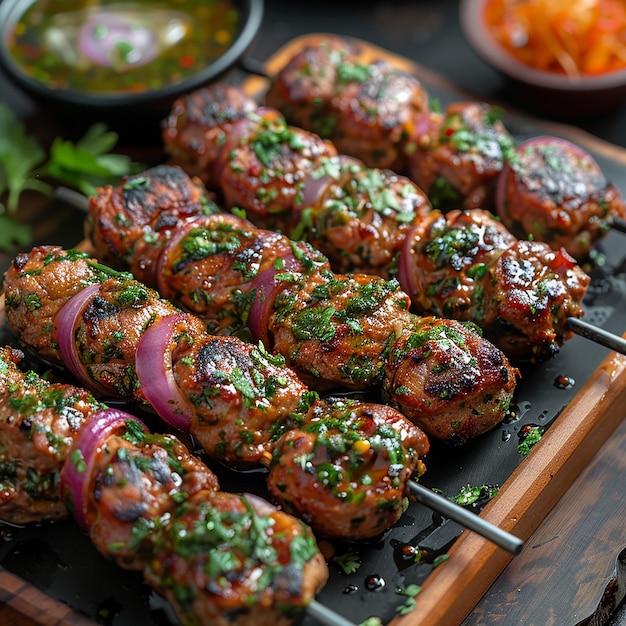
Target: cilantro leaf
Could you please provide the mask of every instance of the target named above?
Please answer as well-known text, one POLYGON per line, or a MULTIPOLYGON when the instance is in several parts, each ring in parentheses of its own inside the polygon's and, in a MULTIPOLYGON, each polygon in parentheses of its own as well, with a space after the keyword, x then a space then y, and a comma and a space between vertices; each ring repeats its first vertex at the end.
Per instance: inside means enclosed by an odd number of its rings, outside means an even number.
POLYGON ((15 219, 17 214, 22 193, 26 190, 33 190, 49 196, 53 193, 53 184, 62 184, 88 195, 95 194, 98 186, 118 185, 123 176, 139 172, 145 166, 134 162, 126 155, 110 153, 118 141, 118 135, 101 123, 92 125, 76 144, 58 137, 53 141, 48 154, 35 137, 28 134, 25 126, 5 103, 0 103, 0 196, 5 204, 0 204, 0 250, 7 251, 16 245, 27 246, 33 238, 31 229, 15 219))
POLYGON ((14 214, 17 209, 20 193, 26 189, 44 190, 43 183, 35 178, 32 171, 45 160, 45 152, 35 139, 28 135, 24 126, 5 103, 0 103, 0 195, 8 194, 6 209, 9 214, 14 214))
POLYGON ((396 608, 396 612, 401 615, 406 615, 413 611, 416 605, 415 598, 421 591, 421 586, 414 584, 410 584, 406 587, 398 590, 396 593, 407 597, 407 600, 401 605, 396 608))
POLYGON ((18 222, 12 216, 5 213, 0 215, 0 250, 10 250, 14 245, 26 246, 32 239, 32 232, 29 226, 18 222))
POLYGON ((336 565, 347 575, 355 573, 359 569, 361 562, 357 554, 349 547, 343 554, 333 556, 331 560, 336 565))
POLYGON ((123 175, 139 171, 140 166, 133 163, 129 157, 119 154, 109 154, 108 152, 117 142, 117 134, 107 130, 103 124, 94 124, 76 144, 57 138, 53 142, 50 149, 50 160, 43 169, 43 173, 59 182, 76 188, 86 195, 91 195, 95 193, 97 188, 109 184, 116 184, 123 175))

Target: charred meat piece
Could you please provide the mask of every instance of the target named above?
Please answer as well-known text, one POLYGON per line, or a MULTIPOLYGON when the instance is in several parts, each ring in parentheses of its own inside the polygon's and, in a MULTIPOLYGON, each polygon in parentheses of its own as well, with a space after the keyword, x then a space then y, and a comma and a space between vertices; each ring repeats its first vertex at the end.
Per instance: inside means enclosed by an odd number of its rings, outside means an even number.
POLYGON ((214 174, 220 183, 220 192, 226 207, 235 207, 247 211, 251 221, 260 226, 280 226, 288 223, 301 191, 305 173, 315 168, 320 159, 338 154, 335 147, 329 142, 310 132, 288 125, 278 111, 271 109, 258 109, 256 113, 241 119, 234 123, 228 136, 219 153, 214 174))
MULTIPOLYGON (((126 275, 126 277, 113 277, 102 283, 99 290, 87 297, 78 311, 72 328, 73 346, 86 379, 90 380, 103 397, 131 400, 137 397, 137 380, 135 372, 135 356, 138 343, 145 329, 159 319, 179 311, 173 305, 159 297, 158 293, 126 275)), ((58 335, 59 319, 57 314, 56 326, 58 335)))
POLYGON ((356 389, 364 389, 378 384, 390 344, 411 319, 409 298, 400 288, 397 282, 363 274, 348 275, 336 274, 327 271, 301 277, 294 275, 291 285, 286 285, 274 302, 274 311, 268 324, 274 351, 285 356, 287 362, 308 384, 318 389, 341 386, 356 389))
POLYGON ((303 237, 329 258, 335 271, 342 272, 358 271, 388 277, 393 262, 401 250, 408 231, 431 212, 431 205, 423 191, 407 178, 385 169, 368 168, 355 159, 341 155, 324 160, 307 177, 298 210, 294 212, 295 227, 291 234, 294 239, 303 237))
POLYGON ((198 217, 183 224, 162 251, 155 266, 156 274, 155 281, 162 296, 175 302, 186 310, 194 313, 203 319, 209 332, 216 334, 242 334, 245 328, 251 303, 255 295, 252 282, 261 274, 295 255, 308 256, 311 265, 328 266, 326 259, 303 242, 295 243, 279 233, 258 229, 244 219, 228 214, 218 214, 198 217))
POLYGON ((478 334, 471 324, 425 317, 416 318, 413 327, 407 327, 390 349, 382 380, 383 398, 414 422, 428 435, 438 439, 460 444, 488 431, 499 423, 508 410, 519 372, 509 364, 501 351, 478 334))
POLYGON ((163 131, 162 135, 165 149, 170 156, 171 164, 180 166, 192 176, 197 176, 211 188, 216 188, 218 184, 213 175, 217 153, 225 141, 234 122, 257 109, 257 103, 237 85, 219 82, 207 86, 180 97, 173 104, 170 113, 163 123, 163 131))
POLYGON ((486 336, 495 338, 499 346, 514 358, 527 358, 533 361, 542 361, 556 354, 560 346, 574 334, 567 327, 567 318, 580 318, 584 314, 582 303, 590 278, 564 249, 554 251, 545 243, 519 240, 501 254, 490 268, 484 284, 482 309, 486 312, 483 322, 486 336))
POLYGON ((54 327, 54 317, 66 301, 89 285, 102 283, 107 273, 100 271, 96 261, 85 253, 75 250, 65 250, 57 246, 39 246, 26 253, 20 253, 13 260, 3 279, 3 289, 5 296, 5 310, 9 324, 20 341, 36 350, 41 357, 55 363, 61 363, 54 327))
POLYGON ((336 37, 327 37, 318 45, 310 45, 301 47, 272 79, 264 99, 265 105, 278 109, 290 123, 308 130, 326 138, 332 138, 337 117, 332 112, 331 103, 346 69, 359 64, 360 48, 346 38, 336 37))
POLYGON ((295 54, 273 80, 266 95, 266 104, 282 111, 288 122, 316 133, 332 141, 339 152, 359 158, 369 167, 388 168, 400 173, 407 172, 406 154, 408 150, 426 130, 429 108, 428 95, 417 78, 381 60, 365 63, 352 53, 349 43, 331 37, 315 49, 304 48, 295 54))
POLYGON ((508 160, 515 150, 515 142, 501 120, 501 111, 489 104, 477 102, 457 102, 448 105, 443 112, 433 112, 430 116, 428 131, 415 142, 415 148, 410 157, 408 174, 427 194, 434 208, 445 210, 462 208, 471 209, 476 208, 489 209, 493 207, 496 184, 499 175, 508 160))
POLYGON ((416 225, 407 238, 400 262, 400 280, 405 290, 411 295, 413 303, 419 312, 467 321, 474 321, 480 325, 485 312, 477 306, 477 298, 482 291, 482 285, 487 269, 501 253, 516 242, 516 238, 489 212, 477 209, 472 211, 453 210, 446 215, 436 210, 416 225))
POLYGON ((308 389, 284 363, 284 358, 271 356, 260 347, 229 337, 213 337, 207 335, 197 338, 187 349, 176 353, 173 368, 179 389, 193 406, 193 415, 189 431, 208 454, 232 465, 240 467, 258 466, 270 452, 271 443, 275 434, 293 423, 298 423, 299 415, 307 410, 308 389))
POLYGON ((323 536, 357 539, 374 538, 397 522, 404 509, 404 500, 408 493, 407 482, 414 474, 419 475, 425 470, 422 460, 430 446, 424 433, 391 407, 338 398, 329 398, 313 404, 305 424, 285 433, 274 447, 268 482, 270 491, 286 510, 293 512, 309 523, 323 536))
POLYGON ((452 211, 445 216, 433 214, 432 218, 413 231, 404 250, 399 278, 418 311, 473 322, 483 329, 485 336, 514 359, 538 362, 554 356, 571 333, 566 327, 567 318, 583 316, 582 301, 590 278, 563 249, 554 252, 546 243, 521 241, 513 237, 490 212, 478 210, 470 211, 452 211))
POLYGON ((101 406, 88 391, 68 385, 49 383, 32 372, 24 372, 18 366, 23 357, 19 351, 6 347, 0 350, 0 519, 11 523, 22 524, 66 517, 68 512, 59 492, 60 472, 73 442, 89 415, 101 406))
POLYGON ((85 480, 84 516, 90 539, 100 553, 115 560, 117 564, 126 569, 143 570, 153 554, 147 536, 157 525, 159 518, 175 509, 181 502, 201 491, 218 491, 218 478, 174 436, 146 433, 130 419, 119 429, 102 441, 95 458, 89 467, 90 474, 85 480))
POLYGON ((238 495, 221 492, 199 492, 175 510, 172 516, 165 519, 156 532, 150 535, 153 557, 144 573, 147 581, 173 605, 182 624, 211 624, 217 626, 288 626, 297 615, 301 614, 327 580, 328 570, 310 530, 302 522, 279 510, 257 497, 244 494, 238 495))
MULTIPOLYGON (((93 244, 98 258, 118 269, 130 270, 132 259, 139 256, 135 248, 138 243, 147 240, 154 241, 167 237, 180 221, 188 217, 218 211, 200 180, 190 178, 179 167, 167 166, 156 166, 139 174, 125 177, 120 186, 105 186, 89 198, 90 208, 86 227, 87 233, 93 244)), ((146 280, 150 275, 149 259, 144 259, 142 263, 131 268, 146 280)))
POLYGON ((500 176, 496 204, 498 215, 511 231, 520 238, 531 238, 548 243, 555 251, 562 247, 576 259, 583 260, 588 257, 594 244, 610 230, 614 217, 626 219, 626 204, 616 186, 607 181, 599 166, 589 153, 568 141, 544 135, 519 144, 513 157, 500 176))

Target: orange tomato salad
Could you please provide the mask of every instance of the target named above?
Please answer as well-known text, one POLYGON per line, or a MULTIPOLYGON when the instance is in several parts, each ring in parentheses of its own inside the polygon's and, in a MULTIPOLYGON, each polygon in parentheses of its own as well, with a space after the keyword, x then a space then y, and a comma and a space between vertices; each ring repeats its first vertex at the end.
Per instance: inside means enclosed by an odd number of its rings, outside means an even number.
POLYGON ((485 7, 485 21, 502 46, 519 61, 535 69, 570 75, 574 77, 605 74, 626 67, 626 0, 487 0, 485 7))

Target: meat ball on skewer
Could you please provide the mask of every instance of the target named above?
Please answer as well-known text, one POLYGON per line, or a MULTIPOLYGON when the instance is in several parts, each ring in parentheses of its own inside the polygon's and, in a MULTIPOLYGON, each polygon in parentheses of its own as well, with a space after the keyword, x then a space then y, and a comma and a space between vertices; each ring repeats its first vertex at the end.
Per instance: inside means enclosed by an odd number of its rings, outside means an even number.
POLYGON ((97 260, 85 253, 75 250, 65 250, 58 246, 40 246, 33 249, 29 253, 18 254, 3 278, 3 289, 5 296, 5 311, 9 323, 14 333, 23 344, 35 349, 42 358, 59 365, 62 361, 54 329, 54 318, 59 308, 73 296, 83 290, 86 286, 101 283, 107 276, 99 271, 97 260))
POLYGON ((365 167, 361 162, 351 157, 340 155, 323 160, 305 179, 302 194, 292 220, 297 223, 291 233, 292 238, 304 238, 329 258, 335 271, 342 272, 358 271, 375 274, 387 278, 392 264, 402 247, 407 234, 414 225, 430 212, 432 206, 423 191, 407 178, 396 174, 390 170, 365 167))
POLYGON ((113 409, 105 409, 93 413, 75 440, 62 470, 60 490, 80 527, 86 532, 99 552, 126 569, 143 570, 152 557, 152 550, 146 537, 158 526, 159 518, 168 514, 183 501, 195 493, 208 490, 217 492, 219 485, 217 477, 174 436, 149 433, 143 423, 124 412, 113 409))
POLYGON ((181 166, 189 175, 198 177, 211 189, 218 188, 218 181, 214 179, 214 166, 220 146, 224 143, 233 123, 239 119, 256 110, 258 104, 237 85, 217 82, 180 97, 173 103, 170 113, 163 122, 163 131, 162 136, 166 152, 170 155, 171 164, 181 166))
POLYGON ((291 212, 298 200, 304 175, 315 168, 320 159, 337 155, 337 150, 331 143, 310 132, 287 125, 282 115, 274 109, 258 109, 256 113, 234 122, 228 137, 220 150, 215 166, 215 175, 220 184, 220 192, 226 207, 238 207, 247 211, 252 221, 259 226, 282 229, 291 221, 291 212))
POLYGON ((583 260, 588 257, 594 244, 607 233, 615 219, 626 220, 626 204, 616 186, 607 181, 597 162, 583 149, 566 140, 548 136, 540 136, 521 143, 499 178, 496 204, 498 216, 516 236, 546 242, 555 250, 563 248, 576 259, 583 260))
POLYGON ((17 366, 24 356, 20 351, 6 347, 0 349, 0 463, 2 488, 0 492, 0 519, 17 524, 25 524, 46 519, 59 519, 67 516, 67 510, 58 488, 60 472, 67 457, 68 451, 90 414, 102 406, 87 390, 54 383, 49 383, 37 376, 24 374, 17 366))
MULTIPOLYGON (((135 258, 142 258, 135 248, 147 240, 152 242, 165 235, 184 218, 218 211, 200 180, 190 178, 179 167, 167 166, 156 166, 136 175, 125 177, 120 186, 105 186, 88 199, 92 208, 86 222, 86 231, 95 248, 96 257, 118 269, 129 270, 131 263, 130 254, 135 258)), ((151 264, 144 259, 131 269, 149 283, 151 264)))
POLYGON ((424 467, 421 458, 427 453, 429 446, 426 436, 398 412, 388 407, 338 398, 330 398, 313 404, 306 422, 300 428, 288 430, 274 446, 268 481, 270 491, 286 510, 294 512, 314 527, 322 536, 361 539, 375 537, 394 524, 404 511, 404 499, 408 494, 407 481, 414 475, 423 473, 424 467))
POLYGON ((250 222, 229 214, 215 214, 191 219, 182 224, 159 252, 158 260, 154 263, 155 277, 154 281, 162 296, 171 300, 202 318, 209 332, 216 334, 230 334, 245 335, 248 313, 255 294, 252 285, 256 277, 270 268, 293 263, 300 266, 308 263, 312 267, 329 267, 327 260, 304 242, 294 243, 279 233, 255 228, 250 222))
POLYGON ((429 109, 428 94, 417 78, 394 67, 384 60, 375 60, 371 63, 364 63, 359 56, 359 51, 347 39, 331 38, 314 47, 310 46, 299 50, 277 74, 271 83, 265 97, 265 104, 281 110, 290 124, 304 128, 332 141, 339 153, 348 154, 362 160, 368 167, 387 168, 402 174, 407 170, 406 155, 413 142, 423 134, 427 126, 429 109))
POLYGON ((517 240, 488 211, 475 210, 471 211, 452 211, 445 216, 435 214, 413 231, 402 254, 399 278, 418 311, 474 322, 483 329, 485 336, 514 359, 536 361, 543 361, 555 355, 564 341, 572 335, 566 320, 583 316, 582 300, 590 279, 565 250, 554 251, 546 243, 517 240))
POLYGON ((192 496, 171 515, 156 532, 150 535, 153 557, 144 573, 147 581, 172 604, 183 624, 212 624, 216 626, 289 626, 294 618, 304 612, 328 578, 328 569, 311 532, 302 522, 253 495, 218 492, 201 492, 192 496))
POLYGON ((497 425, 508 410, 519 372, 508 363, 502 352, 491 343, 483 340, 475 331, 472 324, 464 324, 451 320, 423 317, 416 318, 412 327, 406 328, 391 346, 382 381, 383 397, 387 403, 396 408, 422 428, 429 436, 460 445, 497 425))
POLYGON ((501 120, 501 111, 485 103, 464 101, 450 104, 441 112, 431 112, 428 129, 415 143, 409 158, 408 176, 426 192, 434 208, 445 210, 461 208, 471 209, 476 208, 489 209, 493 207, 496 184, 499 175, 508 159, 515 149, 515 142, 501 120))

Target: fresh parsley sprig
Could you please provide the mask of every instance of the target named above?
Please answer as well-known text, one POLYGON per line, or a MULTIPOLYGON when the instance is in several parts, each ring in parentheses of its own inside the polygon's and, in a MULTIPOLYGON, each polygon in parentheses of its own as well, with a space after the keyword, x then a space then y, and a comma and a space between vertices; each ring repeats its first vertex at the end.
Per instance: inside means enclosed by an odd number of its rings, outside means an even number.
POLYGON ((83 137, 75 143, 59 138, 53 140, 48 153, 35 137, 29 135, 24 125, 5 103, 0 103, 0 250, 9 251, 16 245, 26 246, 32 240, 32 233, 28 225, 19 222, 18 217, 21 195, 28 190, 42 193, 48 196, 52 195, 55 185, 64 185, 78 190, 87 195, 95 193, 97 187, 109 184, 118 184, 123 176, 140 171, 143 165, 133 162, 129 156, 111 153, 117 143, 118 135, 101 123, 92 125, 83 137))

